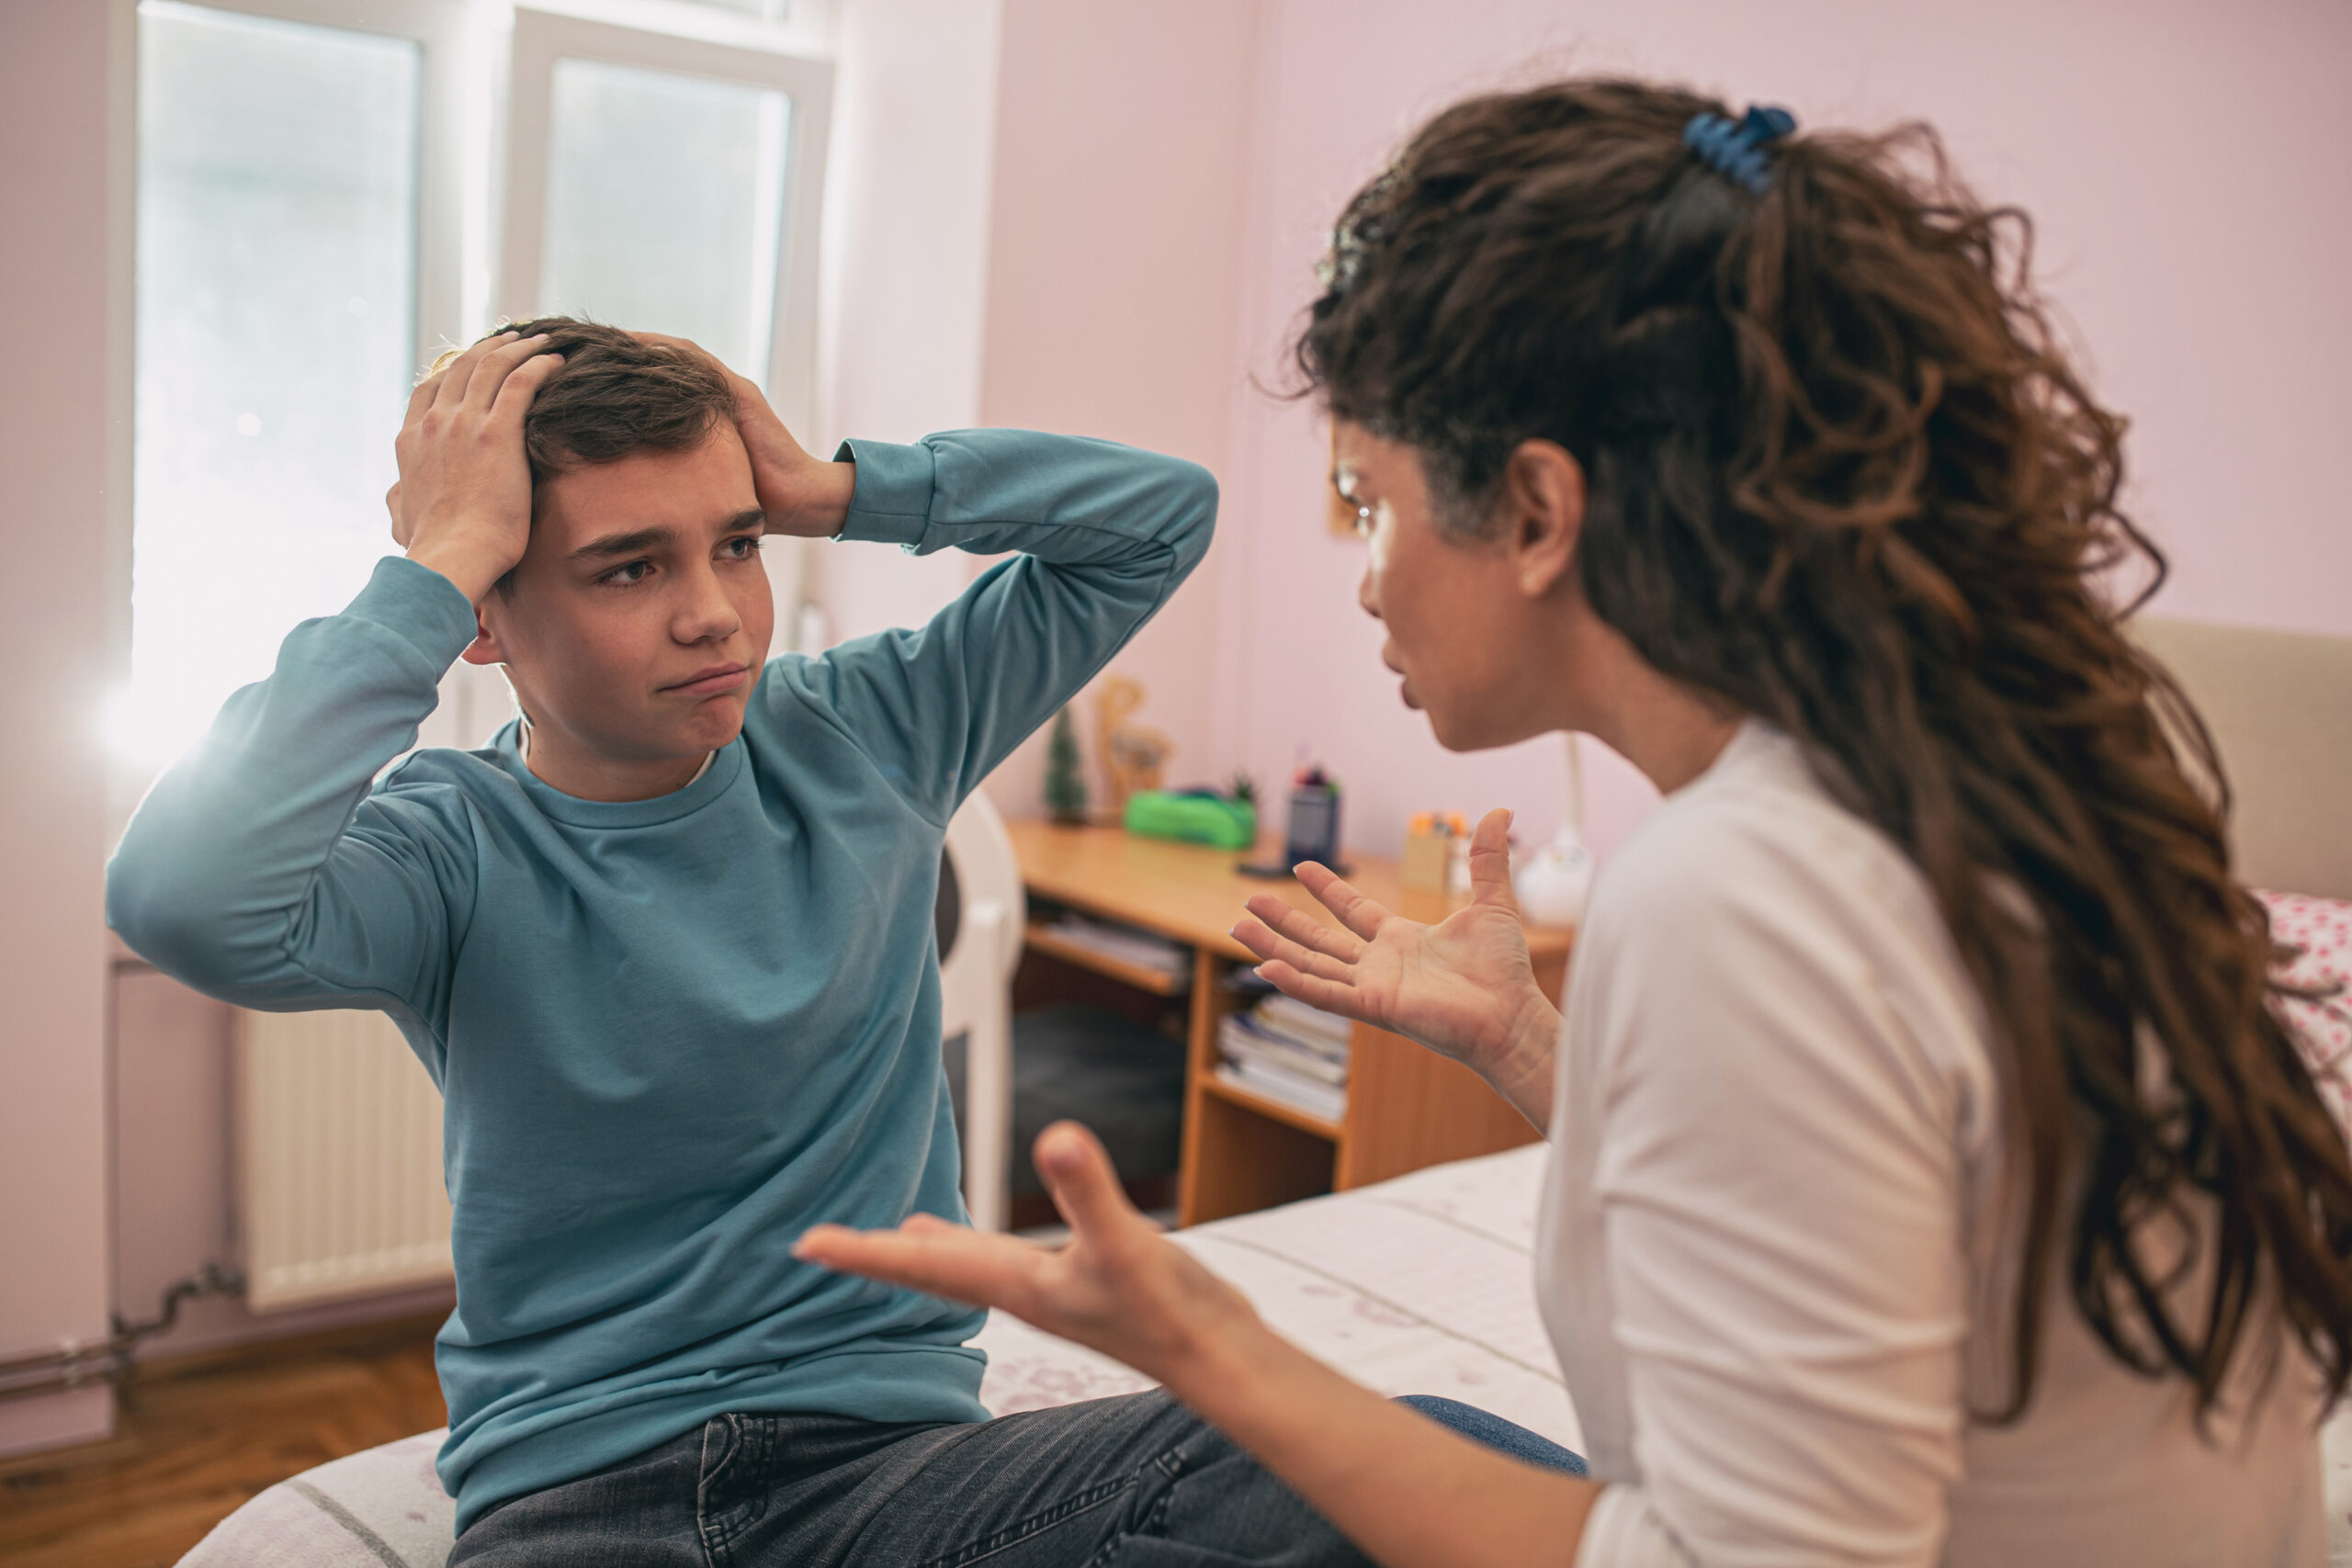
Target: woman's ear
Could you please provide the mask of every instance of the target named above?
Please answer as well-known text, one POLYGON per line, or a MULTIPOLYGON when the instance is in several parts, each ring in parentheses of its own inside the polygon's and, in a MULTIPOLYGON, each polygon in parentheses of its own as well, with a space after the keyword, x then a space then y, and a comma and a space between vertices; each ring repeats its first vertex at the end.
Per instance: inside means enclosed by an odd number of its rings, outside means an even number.
POLYGON ((1503 478, 1504 539, 1521 591, 1532 598, 1544 597, 1573 579, 1576 553, 1585 513, 1587 491, 1582 466, 1566 449, 1553 442, 1540 439, 1521 442, 1507 460, 1503 478))
MULTIPOLYGON (((461 660, 485 666, 502 664, 507 660, 486 614, 484 604, 477 604, 475 608, 477 622, 477 637, 460 654, 461 660)), ((491 593, 495 594, 500 591, 493 587, 491 593)))

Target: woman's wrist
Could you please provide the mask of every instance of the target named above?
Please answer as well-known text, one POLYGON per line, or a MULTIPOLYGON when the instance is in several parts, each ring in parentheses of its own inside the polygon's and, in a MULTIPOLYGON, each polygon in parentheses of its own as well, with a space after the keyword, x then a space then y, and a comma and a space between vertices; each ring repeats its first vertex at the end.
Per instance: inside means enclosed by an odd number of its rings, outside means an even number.
POLYGON ((1213 1423, 1221 1424, 1221 1410, 1238 1392, 1260 1386, 1269 1360, 1295 1348, 1273 1333, 1246 1303, 1240 1312, 1220 1314, 1196 1325, 1165 1366, 1151 1370, 1172 1396, 1213 1423))
POLYGON ((1510 1013, 1509 1024, 1498 1041, 1472 1066, 1541 1132, 1547 1129, 1561 1021, 1559 1010, 1531 981, 1510 1013))

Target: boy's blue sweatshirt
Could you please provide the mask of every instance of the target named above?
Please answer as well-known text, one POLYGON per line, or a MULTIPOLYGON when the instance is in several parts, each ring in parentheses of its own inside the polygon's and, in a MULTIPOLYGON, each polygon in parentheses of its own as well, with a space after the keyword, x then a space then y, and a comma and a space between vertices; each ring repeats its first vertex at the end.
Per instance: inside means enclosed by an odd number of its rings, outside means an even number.
POLYGON ((421 750, 377 779, 435 705, 436 682, 475 633, 466 597, 431 570, 390 558, 344 614, 304 623, 288 637, 272 677, 232 695, 204 742, 153 786, 107 870, 109 923, 158 967, 210 994, 257 1010, 378 1007, 394 1017, 442 1090, 458 1298, 436 1350, 452 1427, 438 1465, 464 1528, 492 1505, 611 1465, 729 1411, 823 1412, 888 1422, 981 1420, 977 1313, 795 1262, 789 1247, 815 1222, 888 1227, 916 1210, 961 1218, 956 1146, 944 1087, 933 908, 944 825, 968 792, 1133 637, 1205 552, 1216 510, 1216 482, 1197 466, 1100 442, 1002 430, 937 434, 914 446, 855 443, 856 493, 842 537, 1020 556, 993 567, 920 631, 891 631, 764 667, 739 737, 685 789, 645 802, 595 803, 557 793, 523 766, 511 724, 483 750, 421 750))

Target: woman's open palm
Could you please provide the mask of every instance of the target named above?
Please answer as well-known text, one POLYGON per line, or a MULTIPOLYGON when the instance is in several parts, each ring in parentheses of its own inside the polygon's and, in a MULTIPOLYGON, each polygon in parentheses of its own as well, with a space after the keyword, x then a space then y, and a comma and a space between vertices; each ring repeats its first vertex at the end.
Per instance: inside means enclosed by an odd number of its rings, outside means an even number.
POLYGON ((1337 931, 1270 893, 1252 897, 1233 936, 1261 960, 1260 973, 1281 991, 1312 1006, 1405 1035, 1442 1055, 1476 1065, 1496 1060, 1510 1049, 1532 1004, 1550 1010, 1539 989, 1510 884, 1508 841, 1510 813, 1498 808, 1480 820, 1470 848, 1472 902, 1438 923, 1423 924, 1396 916, 1318 863, 1300 865, 1298 879, 1340 924, 1337 931))

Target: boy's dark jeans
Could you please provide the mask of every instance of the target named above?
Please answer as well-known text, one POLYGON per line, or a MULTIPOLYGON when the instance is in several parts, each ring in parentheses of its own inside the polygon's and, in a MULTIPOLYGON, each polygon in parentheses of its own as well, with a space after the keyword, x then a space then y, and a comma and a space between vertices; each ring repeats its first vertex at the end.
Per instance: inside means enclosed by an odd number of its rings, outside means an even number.
POLYGON ((495 1506, 463 1534, 449 1560, 450 1568, 1185 1568, 1363 1564, 1368 1562, 1312 1508, 1223 1436, 1159 1391, 961 1425, 888 1425, 827 1416, 729 1415, 611 1469, 495 1506))

